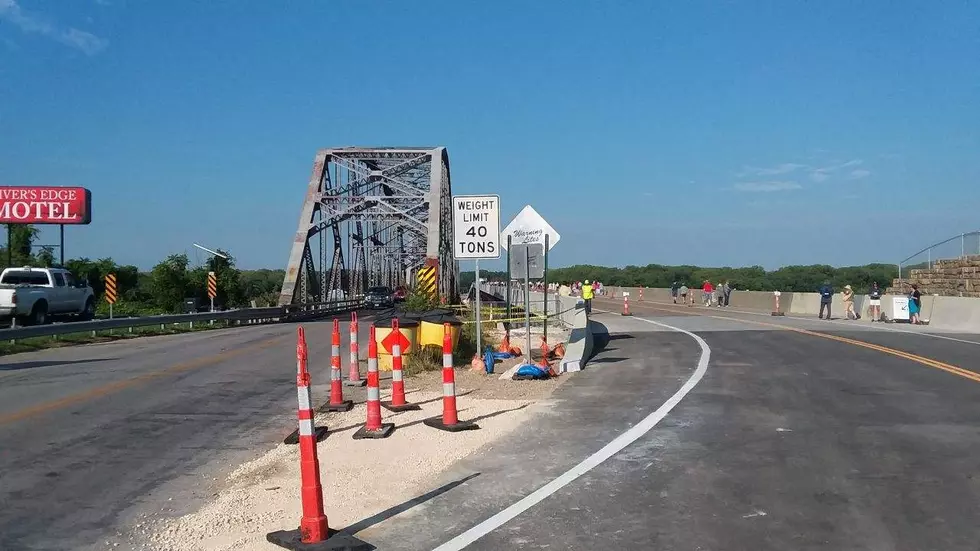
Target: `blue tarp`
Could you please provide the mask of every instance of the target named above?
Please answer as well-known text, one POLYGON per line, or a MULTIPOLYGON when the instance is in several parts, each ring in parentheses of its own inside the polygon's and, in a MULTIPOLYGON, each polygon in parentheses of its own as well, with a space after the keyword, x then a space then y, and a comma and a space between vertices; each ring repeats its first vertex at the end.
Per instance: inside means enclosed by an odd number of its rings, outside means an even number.
POLYGON ((492 374, 494 370, 494 366, 496 361, 510 358, 514 356, 508 352, 497 352, 492 349, 492 347, 487 347, 484 354, 485 370, 487 374, 492 374))

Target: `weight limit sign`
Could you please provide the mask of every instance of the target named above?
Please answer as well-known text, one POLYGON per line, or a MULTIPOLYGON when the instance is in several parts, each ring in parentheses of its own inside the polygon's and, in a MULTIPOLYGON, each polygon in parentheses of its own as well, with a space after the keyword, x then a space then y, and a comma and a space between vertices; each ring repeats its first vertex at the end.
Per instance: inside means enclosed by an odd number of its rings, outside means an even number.
POLYGON ((500 234, 499 209, 499 195, 461 195, 453 197, 454 259, 461 260, 495 259, 500 257, 499 238, 500 234))

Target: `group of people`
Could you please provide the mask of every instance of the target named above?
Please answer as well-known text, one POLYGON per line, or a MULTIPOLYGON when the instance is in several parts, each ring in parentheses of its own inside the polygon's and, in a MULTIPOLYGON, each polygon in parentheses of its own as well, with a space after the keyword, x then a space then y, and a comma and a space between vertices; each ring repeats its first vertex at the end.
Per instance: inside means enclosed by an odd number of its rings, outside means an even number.
MULTIPOLYGON (((877 282, 873 282, 868 292, 870 317, 872 322, 883 322, 881 311, 881 299, 883 292, 877 282)), ((829 281, 825 281, 818 291, 821 300, 818 318, 831 320, 831 306, 835 292, 829 281), (826 310, 826 318, 823 317, 826 310)), ((913 324, 921 324, 921 294, 916 284, 912 284, 908 295, 909 303, 909 321, 913 324)), ((845 318, 855 320, 861 319, 860 313, 856 311, 854 304, 855 294, 850 285, 845 285, 842 295, 845 311, 845 318)))
MULTIPOLYGON (((702 285, 701 290, 702 305, 707 306, 728 307, 730 303, 731 294, 734 288, 727 280, 723 282, 719 282, 716 288, 709 280, 705 280, 702 285)), ((694 293, 684 284, 674 281, 671 286, 671 295, 673 303, 677 304, 679 298, 682 304, 688 304, 689 306, 694 304, 694 293), (688 303, 688 295, 691 294, 691 299, 688 303)))

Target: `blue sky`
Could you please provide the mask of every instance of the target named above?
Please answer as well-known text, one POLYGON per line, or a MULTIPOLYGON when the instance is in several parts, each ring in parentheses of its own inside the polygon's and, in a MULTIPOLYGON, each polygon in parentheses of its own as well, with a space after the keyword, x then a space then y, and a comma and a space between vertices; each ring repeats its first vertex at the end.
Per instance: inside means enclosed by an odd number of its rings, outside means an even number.
MULTIPOLYGON (((504 223, 530 203, 562 234, 552 263, 724 265, 893 262, 941 238, 980 228, 980 3, 970 1, 918 2, 647 2, 321 2, 74 0, 0 0, 0 185, 81 185, 93 191, 93 223, 67 230, 68 256, 105 257, 147 268, 168 253, 188 251, 193 241, 229 249, 243 267, 284 267, 314 153, 320 147, 355 145, 446 145, 450 153, 454 192, 500 194, 504 223)), ((56 242, 57 232, 48 228, 42 241, 56 242)))

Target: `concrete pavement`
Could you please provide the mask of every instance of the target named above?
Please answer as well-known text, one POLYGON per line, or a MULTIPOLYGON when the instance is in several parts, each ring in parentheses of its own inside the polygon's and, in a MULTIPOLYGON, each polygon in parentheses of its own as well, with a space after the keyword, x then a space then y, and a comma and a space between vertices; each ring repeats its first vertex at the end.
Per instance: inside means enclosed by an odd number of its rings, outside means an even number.
MULTIPOLYGON (((192 511, 213 493, 210 482, 266 450, 295 428, 295 324, 280 324, 138 339, 12 355, 0 360, 0 550, 104 549, 121 525, 134 525, 138 516, 149 511, 175 515, 192 511)), ((329 380, 330 321, 305 323, 316 401, 324 402, 329 380)), ((344 392, 359 398, 364 389, 347 387, 344 392)))
MULTIPOLYGON (((980 460, 980 383, 913 359, 818 335, 831 327, 846 339, 899 348, 973 369, 964 359, 976 353, 976 344, 867 329, 846 331, 821 320, 778 320, 775 326, 745 315, 675 311, 634 304, 636 317, 651 319, 700 334, 712 351, 706 375, 656 427, 615 455, 464 548, 469 549, 853 549, 973 550, 980 539, 980 484, 975 477, 980 460)), ((609 327, 613 339, 586 370, 560 388, 553 402, 522 430, 463 463, 435 484, 451 488, 435 497, 424 497, 407 512, 376 523, 359 535, 381 549, 432 550, 515 503, 564 472, 657 408, 686 381, 696 363, 697 345, 689 336, 616 315, 600 314, 593 318, 609 327)))

